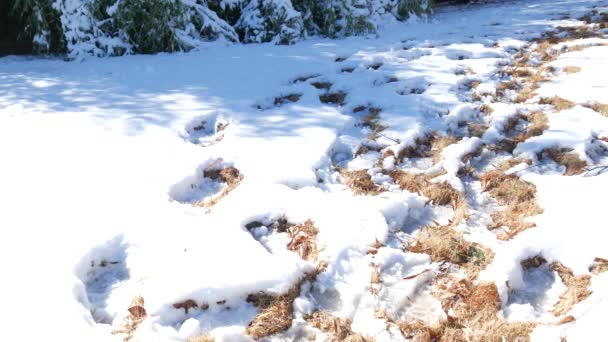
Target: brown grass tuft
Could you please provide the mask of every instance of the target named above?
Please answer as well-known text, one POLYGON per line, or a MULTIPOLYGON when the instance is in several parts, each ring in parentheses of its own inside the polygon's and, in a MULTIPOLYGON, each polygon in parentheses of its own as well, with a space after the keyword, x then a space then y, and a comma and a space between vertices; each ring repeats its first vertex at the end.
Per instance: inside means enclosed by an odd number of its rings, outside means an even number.
POLYGON ((234 167, 228 167, 220 169, 208 169, 203 172, 203 176, 219 182, 225 183, 226 187, 222 191, 211 198, 204 201, 194 202, 196 203, 191 204, 196 207, 210 207, 216 204, 238 186, 243 178, 239 170, 234 167))
MULTIPOLYGON (((376 140, 379 134, 387 128, 387 126, 380 124, 380 114, 382 110, 379 108, 372 107, 368 109, 368 114, 362 119, 361 126, 369 128, 371 132, 368 138, 371 140, 376 140)), ((354 108, 357 109, 359 108, 354 108)))
POLYGON ((261 293, 248 296, 247 300, 260 308, 260 312, 249 325, 244 333, 256 339, 258 339, 286 331, 291 327, 293 318, 293 302, 299 295, 302 284, 306 282, 311 282, 315 280, 317 275, 325 269, 323 262, 314 272, 308 273, 297 283, 290 288, 285 294, 279 295, 272 295, 261 293))
POLYGON ((450 278, 448 285, 440 289, 439 295, 443 298, 442 303, 444 310, 448 315, 448 320, 431 325, 419 321, 407 322, 399 321, 397 325, 406 337, 416 341, 432 342, 437 341, 447 342, 482 341, 500 342, 507 341, 530 341, 529 336, 536 324, 529 322, 518 322, 510 321, 500 318, 497 314, 500 309, 500 300, 496 286, 492 283, 483 283, 476 285, 468 279, 455 280, 450 278))
POLYGON ((523 117, 528 123, 526 130, 522 136, 517 139, 519 141, 524 141, 532 137, 538 136, 542 135, 545 130, 549 128, 548 121, 548 116, 544 112, 540 111, 533 111, 533 112, 523 115, 523 117))
POLYGON ((401 170, 397 170, 391 175, 395 182, 404 190, 416 193, 421 194, 428 198, 430 202, 439 205, 445 205, 450 204, 454 208, 458 208, 464 200, 462 194, 455 190, 448 182, 434 183, 428 175, 411 173, 401 170))
POLYGON ((416 242, 409 247, 409 252, 428 254, 434 262, 442 262, 446 261, 454 264, 463 265, 480 270, 484 268, 493 258, 493 253, 486 248, 478 244, 469 242, 465 240, 462 233, 455 230, 450 224, 449 226, 425 227, 418 233, 416 242))
POLYGON ((288 103, 298 102, 302 95, 303 94, 297 94, 293 93, 295 94, 290 94, 282 96, 276 97, 273 102, 275 106, 279 106, 288 103))
POLYGON ((590 271, 594 274, 599 274, 608 271, 608 260, 603 258, 596 257, 591 267, 590 266, 590 271))
POLYGON ((606 104, 598 102, 591 102, 593 103, 585 104, 584 106, 593 110, 603 115, 604 116, 608 117, 608 104, 606 104))
POLYGON ((562 68, 562 71, 567 74, 571 74, 580 72, 582 70, 580 67, 576 66, 567 66, 562 68))
POLYGON ((591 276, 587 275, 581 275, 575 276, 572 271, 560 263, 558 262, 551 265, 553 270, 557 272, 560 277, 568 289, 561 295, 559 301, 554 306, 552 312, 555 316, 560 316, 565 314, 571 310, 574 305, 582 301, 591 295, 592 291, 588 289, 591 284, 591 276))
POLYGON ((505 210, 494 212, 492 216, 495 225, 490 228, 497 228, 505 226, 509 228, 508 232, 499 236, 500 239, 507 240, 512 238, 521 232, 527 229, 536 226, 532 223, 524 221, 527 217, 536 215, 543 212, 536 202, 536 187, 532 184, 524 181, 515 175, 508 175, 501 171, 495 170, 486 173, 481 176, 481 180, 483 191, 488 192, 499 204, 507 207, 505 210))
POLYGON ((318 311, 310 315, 304 317, 306 321, 307 321, 314 327, 331 336, 329 341, 334 342, 342 341, 351 342, 373 342, 374 338, 365 337, 355 333, 351 329, 352 320, 348 319, 345 319, 334 316, 328 312, 318 311))
POLYGON ((311 220, 308 220, 302 224, 290 226, 287 231, 291 240, 287 246, 288 250, 296 252, 303 260, 312 261, 317 261, 319 252, 316 238, 319 231, 313 224, 311 220))
POLYGON ((340 173, 344 180, 345 185, 346 185, 352 190, 354 194, 359 195, 377 195, 384 191, 384 189, 373 182, 373 181, 367 170, 359 170, 353 171, 345 170, 341 170, 340 173))
POLYGON ((542 152, 557 163, 565 167, 566 167, 565 175, 568 176, 578 175, 584 172, 588 164, 583 160, 581 160, 577 154, 570 151, 570 149, 562 149, 553 148, 549 149, 546 149, 542 152))
POLYGON ((539 100, 539 104, 546 105, 553 105, 557 112, 558 111, 569 109, 575 106, 575 103, 557 96, 553 96, 548 98, 544 97, 539 100))
POLYGON ((528 165, 532 165, 533 161, 529 159, 517 158, 513 158, 506 160, 499 164, 497 168, 499 170, 505 172, 513 167, 522 163, 526 163, 528 165))
POLYGON ((200 336, 196 336, 192 338, 189 339, 188 342, 215 342, 215 338, 211 337, 212 336, 201 335, 200 336))
POLYGON ((482 104, 479 109, 479 111, 483 113, 488 114, 488 115, 493 113, 494 111, 494 110, 490 105, 486 104, 482 104))
POLYGON ((120 334, 125 335, 123 341, 127 342, 131 340, 135 332, 140 324, 146 319, 147 315, 146 311, 144 307, 144 298, 138 295, 134 297, 131 303, 128 308, 129 314, 119 326, 114 330, 112 332, 113 335, 120 334))
POLYGON ((311 85, 317 89, 321 89, 328 90, 331 88, 332 84, 331 82, 326 82, 319 81, 315 82, 312 82, 311 85))
POLYGON ((538 88, 538 85, 534 84, 530 85, 527 85, 520 89, 514 101, 516 103, 524 103, 532 98, 537 95, 535 92, 538 88))
POLYGON ((468 131, 470 136, 477 137, 481 138, 484 135, 488 128, 488 125, 484 124, 471 123, 467 123, 467 125, 468 131))
POLYGON ((330 104, 343 105, 347 94, 345 92, 341 91, 336 91, 338 92, 320 94, 319 98, 320 102, 326 104, 330 104))

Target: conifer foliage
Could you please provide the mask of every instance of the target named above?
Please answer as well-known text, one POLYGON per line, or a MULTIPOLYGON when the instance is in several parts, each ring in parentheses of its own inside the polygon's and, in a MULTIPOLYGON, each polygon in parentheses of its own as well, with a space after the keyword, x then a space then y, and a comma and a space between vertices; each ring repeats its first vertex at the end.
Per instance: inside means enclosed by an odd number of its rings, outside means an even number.
POLYGON ((153 53, 191 50, 209 41, 224 40, 229 42, 291 44, 308 36, 321 36, 333 38, 372 33, 384 19, 406 20, 411 15, 424 16, 430 12, 430 0, 9 0, 11 15, 19 16, 17 29, 21 37, 32 41, 36 52, 43 53, 66 53, 69 58, 77 59, 87 55, 98 56, 111 56, 135 53, 153 53))

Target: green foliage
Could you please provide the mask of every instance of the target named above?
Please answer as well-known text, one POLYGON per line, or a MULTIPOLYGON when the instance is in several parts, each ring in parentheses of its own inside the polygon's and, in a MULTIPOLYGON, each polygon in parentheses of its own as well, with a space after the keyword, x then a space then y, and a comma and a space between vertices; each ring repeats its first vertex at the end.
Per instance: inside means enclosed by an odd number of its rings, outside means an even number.
POLYGON ((216 13, 218 17, 224 20, 233 27, 240 18, 242 14, 242 10, 244 6, 243 2, 232 6, 228 5, 222 8, 220 0, 208 0, 207 3, 208 8, 216 13))
POLYGON ((399 0, 397 4, 396 17, 400 20, 407 20, 413 13, 417 16, 421 16, 425 14, 429 14, 431 10, 432 6, 432 0, 423 1, 425 0, 399 0))
POLYGON ((62 53, 66 51, 66 45, 60 21, 60 13, 53 8, 52 4, 52 0, 8 0, 11 5, 11 14, 15 16, 16 22, 20 27, 16 28, 19 39, 30 40, 34 43, 34 52, 41 53, 62 53))
POLYGON ((179 51, 181 47, 172 28, 175 24, 183 19, 184 9, 180 2, 170 0, 130 0, 128 1, 120 1, 117 13, 112 26, 114 30, 124 30, 135 53, 151 54, 165 51, 168 52, 179 51))

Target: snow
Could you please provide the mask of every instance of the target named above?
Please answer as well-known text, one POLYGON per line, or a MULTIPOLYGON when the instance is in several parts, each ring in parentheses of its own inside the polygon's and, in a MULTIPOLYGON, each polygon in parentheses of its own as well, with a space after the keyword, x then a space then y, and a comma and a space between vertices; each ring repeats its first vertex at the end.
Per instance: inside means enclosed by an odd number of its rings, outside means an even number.
MULTIPOLYGON (((535 36, 559 24, 559 13, 567 11, 575 18, 603 1, 514 1, 440 9, 431 22, 387 23, 376 37, 352 37, 341 40, 311 39, 289 46, 207 44, 193 52, 67 62, 56 58, 7 57, 0 59, 0 202, 1 208, 0 264, 6 276, 0 296, 3 340, 36 339, 75 341, 120 341, 125 337, 111 332, 126 318, 132 297, 142 295, 148 316, 134 335, 141 341, 184 341, 203 332, 221 341, 249 341, 243 332, 259 310, 245 299, 254 292, 283 293, 317 266, 286 249, 288 234, 271 232, 270 224, 284 215, 292 224, 311 220, 318 229, 319 259, 328 263, 313 285, 305 284, 294 304, 294 327, 282 336, 288 340, 305 315, 320 309, 351 319, 353 331, 384 341, 406 340, 400 332, 375 316, 382 309, 395 320, 419 319, 430 323, 446 318, 440 302, 432 295, 431 283, 442 270, 427 255, 408 252, 400 240, 413 238, 421 223, 450 221, 452 208, 426 205, 424 196, 400 190, 383 170, 403 169, 409 162, 394 157, 428 133, 455 134, 462 131, 461 123, 486 120, 489 128, 482 137, 465 137, 442 150, 439 161, 425 172, 446 172, 432 181, 447 181, 456 189, 468 194, 477 187, 458 175, 466 159, 485 146, 504 138, 504 124, 524 109, 537 108, 537 98, 557 95, 577 103, 573 108, 549 113, 549 129, 519 144, 513 154, 531 157, 549 147, 571 148, 590 165, 606 165, 605 145, 599 138, 608 138, 608 119, 583 105, 606 101, 606 47, 587 40, 592 47, 562 54, 551 64, 558 69, 569 65, 582 67, 581 73, 557 75, 538 89, 538 96, 527 104, 490 103, 494 112, 484 118, 462 85, 479 79, 479 94, 493 96, 502 63, 535 36), (334 167, 365 171, 388 191, 376 196, 353 195, 334 167), (212 207, 192 207, 192 203, 210 199, 230 186, 204 176, 209 167, 236 167, 244 179, 212 207), (359 124, 366 112, 352 113, 359 106, 380 108, 379 121, 388 127, 371 140, 372 129, 359 124), (315 81, 331 82, 328 92, 345 91, 345 105, 339 106, 318 100, 327 91, 310 86, 315 81), (208 310, 174 309, 173 304, 190 299, 209 304, 208 310), (380 268, 382 287, 376 295, 371 292, 372 263, 380 268), (274 105, 277 97, 300 93, 299 101, 274 105), (371 150, 354 158, 354 152, 364 143, 371 150), (261 221, 264 226, 248 231, 246 224, 261 221), (377 240, 382 246, 374 254, 368 253, 377 240), (309 80, 293 83, 299 77, 313 75, 309 80), (395 155, 379 159, 390 150, 395 155)), ((470 241, 482 241, 497 254, 480 278, 497 284, 506 318, 554 322, 550 310, 565 286, 548 267, 524 271, 519 261, 535 256, 562 263, 576 274, 587 274, 595 257, 608 258, 602 196, 608 183, 607 175, 567 177, 530 168, 516 173, 536 185, 543 214, 529 219, 537 224, 509 241, 499 241, 485 227, 484 217, 462 229, 470 241)), ((564 329, 569 341, 585 341, 599 333, 607 312, 608 278, 605 273, 591 277, 593 294, 570 311, 577 322, 562 326, 538 325, 531 338, 540 341, 558 340, 564 329)), ((473 207, 472 217, 485 215, 473 207)), ((479 194, 478 203, 490 200, 479 194)))

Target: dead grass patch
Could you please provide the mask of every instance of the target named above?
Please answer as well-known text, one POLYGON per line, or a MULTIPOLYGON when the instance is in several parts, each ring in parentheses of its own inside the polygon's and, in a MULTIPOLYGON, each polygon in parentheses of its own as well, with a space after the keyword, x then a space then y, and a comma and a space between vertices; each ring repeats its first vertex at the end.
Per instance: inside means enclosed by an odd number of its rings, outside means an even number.
POLYGON ((397 158, 400 162, 405 158, 425 158, 432 157, 434 163, 440 160, 443 149, 448 146, 458 142, 459 138, 450 135, 446 136, 442 136, 437 134, 428 134, 422 137, 416 138, 414 145, 406 147, 399 152, 397 158))
POLYGON ((439 205, 446 205, 450 204, 453 208, 459 208, 464 200, 463 195, 457 191, 446 181, 439 183, 432 182, 430 176, 423 174, 410 173, 402 170, 397 170, 391 174, 394 181, 404 190, 415 193, 421 194, 429 199, 430 202, 439 205))
POLYGON ((502 240, 507 240, 512 238, 521 232, 527 229, 536 226, 532 223, 524 221, 527 217, 536 215, 542 213, 542 209, 538 205, 536 201, 536 188, 534 184, 523 181, 517 176, 512 174, 508 175, 501 171, 493 170, 482 175, 480 179, 482 184, 483 191, 488 193, 501 205, 507 207, 504 210, 495 212, 491 215, 495 225, 490 228, 508 227, 509 231, 497 237, 502 240))
POLYGON ((318 82, 312 82, 311 84, 314 88, 319 89, 329 90, 333 84, 330 82, 316 81, 318 82))
POLYGON ((367 170, 358 170, 354 171, 344 170, 339 170, 340 174, 344 180, 344 184, 348 186, 354 194, 359 195, 377 195, 384 191, 384 189, 373 182, 373 181, 367 170))
POLYGON ((218 194, 214 196, 210 199, 193 203, 193 206, 198 207, 210 207, 216 204, 223 198, 226 196, 239 185, 243 178, 239 170, 231 166, 220 169, 208 169, 204 171, 203 176, 219 182, 225 183, 226 187, 218 194))
POLYGON ((200 335, 202 336, 196 336, 188 340, 188 342, 215 342, 215 338, 214 338, 210 336, 200 335))
POLYGON ((548 122, 549 124, 548 116, 544 112, 540 111, 535 111, 522 115, 521 117, 528 122, 526 129, 520 136, 513 138, 518 142, 522 142, 532 137, 539 136, 543 134, 545 130, 549 128, 548 122))
POLYGON ((308 273, 285 293, 280 295, 267 294, 262 292, 248 296, 247 301, 259 307, 260 311, 251 323, 250 323, 244 332, 255 339, 259 339, 265 337, 286 331, 291 327, 293 318, 293 301, 299 296, 301 287, 306 282, 313 282, 318 274, 325 270, 325 264, 321 263, 314 272, 308 273))
POLYGON ((301 98, 302 94, 301 94, 293 93, 295 94, 290 94, 282 96, 276 97, 273 102, 274 105, 277 106, 283 105, 287 103, 292 103, 297 102, 301 98))
POLYGON ((131 303, 128 308, 129 314, 124 320, 116 329, 112 331, 112 334, 124 334, 125 336, 123 340, 126 342, 130 341, 133 337, 133 335, 137 329, 140 324, 146 319, 147 315, 146 311, 144 307, 144 298, 138 295, 134 297, 131 303))
POLYGON ((471 123, 467 123, 467 125, 468 131, 470 136, 477 137, 481 138, 485 133, 489 127, 485 124, 471 123))
POLYGON ((329 93, 325 93, 320 95, 319 98, 320 102, 326 104, 330 104, 343 105, 347 94, 345 92, 341 91, 336 91, 338 92, 329 93))
POLYGON ((566 66, 562 68, 562 71, 567 74, 571 74, 580 72, 582 70, 580 67, 576 66, 566 66))
POLYGON ((574 153, 569 149, 564 149, 553 148, 549 149, 545 149, 542 153, 547 155, 548 157, 566 168, 565 175, 568 176, 578 175, 584 172, 586 167, 587 167, 587 163, 579 158, 578 154, 574 153))
POLYGON ((304 319, 312 326, 331 336, 329 341, 334 342, 342 341, 351 342, 371 342, 375 341, 373 338, 367 337, 354 333, 351 328, 352 321, 349 319, 345 319, 337 317, 327 312, 319 311, 304 317, 304 319))
POLYGON ((479 111, 483 113, 488 115, 493 113, 494 111, 494 110, 490 105, 486 104, 482 104, 479 109, 479 111))
POLYGON ((516 103, 524 103, 531 99, 532 98, 537 95, 535 92, 538 88, 538 85, 533 84, 531 85, 527 85, 520 89, 514 101, 516 103))
POLYGON ((603 258, 596 257, 591 267, 590 268, 590 272, 597 275, 598 274, 608 271, 608 260, 603 258))
POLYGON ((362 119, 361 126, 369 128, 371 132, 368 138, 371 140, 375 140, 379 137, 377 136, 388 127, 380 123, 380 118, 381 108, 372 107, 367 109, 369 113, 362 119))
POLYGON ((467 279, 454 280, 448 279, 448 285, 440 289, 439 294, 442 298, 442 305, 445 312, 449 312, 447 320, 431 326, 419 321, 407 322, 399 321, 397 325, 405 336, 416 341, 442 341, 446 342, 483 341, 499 342, 508 341, 530 341, 529 336, 536 324, 529 322, 522 322, 508 321, 498 316, 501 304, 496 285, 492 283, 481 283, 475 286, 472 281, 467 279))
POLYGON ((318 260, 319 250, 317 246, 317 235, 319 231, 310 219, 301 224, 291 226, 287 230, 288 236, 292 239, 287 246, 288 250, 296 252, 303 260, 314 262, 318 260))
POLYGON ((465 265, 477 268, 481 271, 493 258, 493 253, 486 248, 478 244, 469 242, 463 238, 463 234, 455 230, 450 224, 446 226, 425 227, 418 233, 416 242, 409 247, 409 252, 428 254, 434 262, 442 262, 446 261, 458 265, 465 265))
POLYGON ((342 68, 341 71, 343 73, 352 73, 354 70, 354 68, 350 67, 345 67, 347 68, 342 68))
POLYGON ((517 158, 511 158, 500 163, 496 168, 501 171, 504 172, 522 163, 524 163, 528 165, 532 165, 533 161, 531 159, 517 158))
POLYGON ((292 83, 296 83, 305 82, 309 80, 310 79, 315 78, 320 76, 320 74, 309 74, 311 75, 306 75, 298 77, 294 79, 293 79, 292 83))
POLYGON ((557 112, 558 111, 569 109, 575 106, 575 103, 571 101, 562 98, 558 96, 554 96, 552 97, 544 97, 539 100, 539 104, 544 105, 553 105, 557 112))
POLYGON ((383 63, 379 62, 375 62, 377 63, 370 64, 368 67, 368 69, 370 69, 377 70, 383 66, 383 63))
POLYGON ((585 104, 584 106, 593 110, 599 113, 604 116, 608 117, 608 104, 606 104, 598 102, 591 102, 593 103, 585 104))
POLYGON ((560 316, 565 314, 571 310, 574 305, 582 301, 591 295, 592 291, 588 289, 591 284, 591 276, 587 275, 581 275, 575 276, 572 271, 561 263, 558 262, 551 265, 552 269, 557 272, 560 277, 567 288, 567 289, 560 297, 559 301, 554 306, 552 312, 555 316, 560 316))

